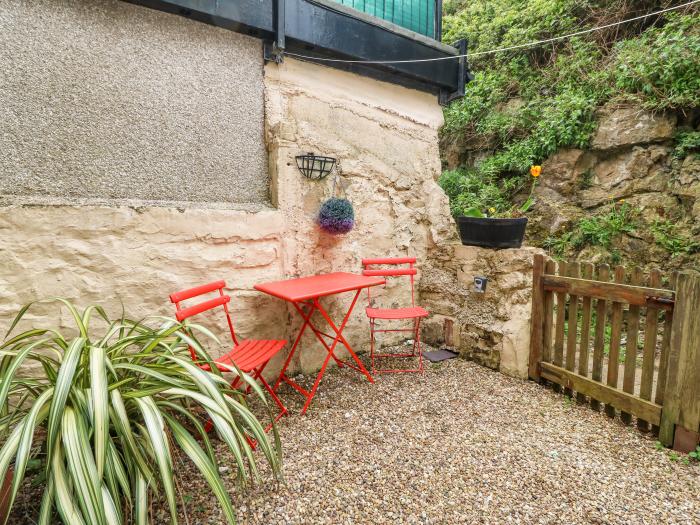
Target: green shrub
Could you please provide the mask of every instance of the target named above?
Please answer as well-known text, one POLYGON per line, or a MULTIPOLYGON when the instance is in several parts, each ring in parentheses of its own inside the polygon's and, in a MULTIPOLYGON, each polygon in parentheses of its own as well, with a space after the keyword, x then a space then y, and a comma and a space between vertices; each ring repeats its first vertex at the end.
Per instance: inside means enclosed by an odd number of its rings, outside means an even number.
POLYGON ((673 154, 675 158, 682 159, 688 156, 689 154, 700 155, 700 131, 685 131, 677 134, 675 138, 676 144, 673 154))
POLYGON ((611 250, 614 240, 622 234, 634 232, 636 227, 636 211, 625 202, 611 206, 613 207, 609 210, 589 217, 585 217, 578 221, 573 229, 558 236, 547 237, 544 242, 544 247, 551 251, 556 257, 564 257, 572 251, 578 251, 588 246, 598 246, 610 250, 612 258, 615 259, 615 251, 611 250))
POLYGON ((688 15, 668 14, 667 23, 659 27, 652 27, 636 38, 622 41, 616 44, 613 54, 615 85, 628 97, 652 109, 700 107, 700 15, 688 15))
POLYGON ((505 178, 499 180, 495 177, 483 176, 478 170, 470 169, 446 171, 442 174, 438 182, 450 199, 451 212, 454 216, 465 215, 477 216, 484 215, 492 216, 509 214, 513 212, 512 196, 525 188, 525 179, 519 177, 505 178))
POLYGON ((700 251, 700 243, 689 236, 682 232, 677 224, 670 220, 656 220, 651 224, 651 228, 656 244, 665 250, 673 257, 692 254, 700 251))
POLYGON ((628 204, 624 203, 620 205, 614 205, 608 212, 581 219, 578 223, 575 231, 574 248, 579 249, 589 245, 610 248, 614 238, 624 233, 633 233, 635 228, 634 219, 634 211, 628 204))
MULTIPOLYGON (((595 111, 610 100, 634 101, 652 110, 700 107, 700 16, 696 7, 684 14, 670 13, 659 18, 649 27, 649 21, 626 24, 617 28, 535 48, 478 56, 470 59, 476 78, 468 85, 465 97, 446 108, 443 132, 447 140, 463 141, 477 138, 491 149, 491 154, 471 170, 462 170, 461 192, 450 193, 453 211, 482 205, 488 199, 498 201, 497 209, 508 209, 517 193, 509 190, 524 185, 530 165, 539 164, 558 150, 567 147, 586 148, 596 128, 595 111)), ((620 20, 640 14, 640 10, 654 11, 660 6, 655 2, 638 1, 633 8, 623 0, 601 3, 589 0, 472 0, 447 2, 443 24, 445 42, 467 37, 471 53, 520 44, 590 27, 601 21, 620 20)), ((681 136, 679 155, 697 148, 697 136, 681 136)), ((453 173, 445 177, 453 182, 457 178, 453 173)))
MULTIPOLYGON (((208 436, 197 414, 209 416, 217 433, 233 455, 240 481, 259 477, 249 440, 253 438, 276 476, 280 474, 280 447, 276 432, 274 443, 270 442, 260 422, 246 407, 245 399, 212 365, 213 372, 207 372, 192 363, 188 347, 192 347, 202 361, 212 360, 194 336, 194 332, 212 335, 202 327, 164 320, 155 328, 123 318, 112 322, 100 307, 92 306, 79 313, 70 302, 59 300, 72 314, 76 325, 75 335, 66 335, 58 328, 27 330, 1 344, 0 435, 7 435, 0 452, 0 480, 13 463, 15 472, 10 498, 10 508, 22 484, 28 463, 34 458, 41 459, 46 477, 38 523, 55 523, 54 510, 66 524, 148 523, 149 500, 163 493, 174 524, 177 520, 174 458, 188 457, 201 473, 221 507, 227 523, 236 522, 230 497, 219 475, 218 462, 208 436), (104 330, 93 330, 91 319, 97 316, 104 320, 104 330), (26 374, 26 366, 39 366, 40 374, 26 374)), ((253 380, 234 369, 264 402, 265 396, 253 380)), ((17 316, 9 332, 27 312, 28 305, 17 316)))

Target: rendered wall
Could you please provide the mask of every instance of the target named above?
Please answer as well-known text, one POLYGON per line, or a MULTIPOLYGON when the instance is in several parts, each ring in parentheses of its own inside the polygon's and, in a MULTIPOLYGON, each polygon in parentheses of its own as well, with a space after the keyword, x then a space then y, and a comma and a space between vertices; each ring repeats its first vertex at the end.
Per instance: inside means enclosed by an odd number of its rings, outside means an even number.
POLYGON ((197 202, 199 206, 221 203, 269 203, 269 178, 263 137, 263 65, 261 40, 115 0, 0 0, 0 194, 4 200, 32 202, 106 202, 138 200, 172 207, 174 201, 197 202))
MULTIPOLYGON (((38 205, 9 194, 6 186, 0 212, 0 330, 3 334, 19 306, 30 301, 55 295, 66 297, 83 306, 98 301, 113 315, 120 315, 122 304, 132 317, 173 312, 167 296, 174 290, 221 278, 226 280, 234 297, 232 308, 241 336, 290 338, 295 332, 299 316, 283 303, 253 291, 255 282, 333 271, 359 271, 361 257, 413 255, 424 261, 428 250, 453 235, 447 200, 435 182, 440 172, 437 131, 443 118, 435 96, 320 66, 287 59, 283 64, 265 64, 259 87, 261 98, 252 105, 264 104, 265 131, 257 146, 267 149, 273 207, 264 205, 224 206, 220 203, 180 203, 159 207, 146 200, 132 199, 128 202, 78 203, 69 195, 54 198, 50 205, 38 205), (330 195, 331 179, 312 181, 303 178, 295 166, 294 156, 309 150, 339 158, 357 218, 357 227, 346 236, 334 237, 320 232, 314 221, 321 202, 330 195)), ((210 38, 239 43, 248 39, 184 19, 125 4, 118 4, 135 18, 119 31, 126 31, 140 20, 156 20, 171 29, 158 37, 169 46, 181 46, 183 39, 202 52, 203 63, 224 60, 209 48, 210 38)), ((214 108, 194 99, 190 105, 172 105, 155 112, 170 121, 185 121, 196 107, 199 121, 213 120, 217 129, 221 111, 240 111, 226 107, 214 108)), ((230 177, 222 168, 209 166, 208 158, 220 154, 221 143, 198 136, 191 141, 202 154, 187 161, 188 170, 212 170, 213 176, 230 177)), ((344 333, 360 352, 367 349, 368 327, 361 302, 344 333)), ((156 164, 181 130, 154 124, 149 157, 156 164)), ((309 351, 300 352, 292 367, 306 371, 318 367, 326 352, 310 339, 309 351)), ((41 107, 22 108, 29 115, 13 123, 19 134, 32 137, 32 128, 40 119, 41 107)), ((170 68, 155 61, 150 76, 167 92, 170 68)), ((382 294, 389 305, 410 301, 407 291, 392 285, 382 294)), ((31 161, 24 153, 20 158, 2 156, 4 174, 31 161)), ((83 167, 77 154, 71 170, 90 180, 94 175, 90 161, 83 167)), ((352 297, 347 295, 326 301, 334 314, 344 311, 352 297)), ((63 3, 64 7, 82 6, 82 16, 102 20, 103 12, 85 7, 86 3, 63 3)), ((146 55, 161 48, 140 34, 133 35, 146 55)), ((89 67, 96 83, 106 62, 96 61, 89 67)), ((43 305, 31 320, 35 324, 45 324, 43 305)), ((141 152, 124 143, 117 143, 127 156, 141 152)), ((238 100, 232 91, 230 104, 247 104, 247 95, 238 100)), ((72 86, 80 94, 96 86, 72 86)), ((211 94, 204 85, 199 96, 206 100, 211 94)), ((63 325, 71 325, 67 311, 62 311, 63 325)), ((268 370, 272 373, 280 366, 281 355, 268 370)), ((29 83, 25 89, 43 91, 43 87, 29 83)), ((7 1, 3 5, 3 24, 7 24, 7 1)), ((118 109, 108 105, 103 111, 113 115, 118 109)), ((105 116, 92 112, 97 123, 105 116)), ((225 128, 224 138, 235 132, 225 128)), ((204 63, 204 72, 215 66, 204 63)))

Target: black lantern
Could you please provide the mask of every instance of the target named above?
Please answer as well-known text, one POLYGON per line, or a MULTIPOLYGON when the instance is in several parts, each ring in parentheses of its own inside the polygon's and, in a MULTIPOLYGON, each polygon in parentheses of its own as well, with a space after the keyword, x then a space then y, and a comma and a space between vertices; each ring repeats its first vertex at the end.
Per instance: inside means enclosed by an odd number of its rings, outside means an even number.
POLYGON ((306 177, 312 179, 323 179, 331 172, 337 161, 335 158, 316 155, 312 153, 309 153, 305 155, 299 155, 295 157, 298 169, 306 177))

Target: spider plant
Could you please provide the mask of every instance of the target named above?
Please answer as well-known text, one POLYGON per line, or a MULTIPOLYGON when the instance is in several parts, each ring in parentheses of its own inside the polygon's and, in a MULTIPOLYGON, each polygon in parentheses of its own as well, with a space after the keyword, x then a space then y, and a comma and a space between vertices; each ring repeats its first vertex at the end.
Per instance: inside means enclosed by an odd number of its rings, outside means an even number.
MULTIPOLYGON (((192 363, 188 348, 192 347, 201 361, 212 362, 195 335, 216 338, 203 327, 192 324, 183 325, 165 318, 153 318, 156 328, 123 317, 112 322, 100 306, 91 306, 80 312, 71 302, 55 299, 70 311, 76 325, 70 336, 57 328, 28 330, 9 337, 32 304, 20 309, 0 349, 0 444, 0 480, 13 465, 14 473, 9 507, 16 498, 29 461, 39 459, 44 468, 45 484, 37 523, 54 523, 56 511, 65 524, 146 524, 149 520, 149 502, 163 495, 169 510, 171 523, 177 523, 177 497, 174 462, 185 456, 196 465, 219 503, 228 523, 235 523, 235 515, 230 497, 220 477, 218 459, 201 419, 206 415, 218 436, 232 453, 240 484, 260 478, 251 446, 253 441, 278 478, 280 474, 280 442, 275 428, 269 440, 260 421, 251 413, 241 392, 234 390, 214 365, 208 372, 192 363), (91 327, 99 322, 104 327, 98 332, 91 327)), ((251 378, 234 369, 262 402, 267 407, 265 395, 251 378)))

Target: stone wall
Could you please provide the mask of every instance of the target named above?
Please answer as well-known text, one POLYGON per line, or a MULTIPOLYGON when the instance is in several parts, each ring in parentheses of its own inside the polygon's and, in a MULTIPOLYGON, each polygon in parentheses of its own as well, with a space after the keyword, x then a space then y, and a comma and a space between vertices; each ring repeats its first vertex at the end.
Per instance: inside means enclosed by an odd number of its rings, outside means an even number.
POLYGON ((535 248, 493 250, 451 243, 443 245, 431 253, 430 265, 426 270, 421 281, 421 301, 433 315, 426 320, 423 331, 423 338, 427 343, 441 347, 452 347, 462 356, 488 367, 519 378, 527 379, 530 334, 532 279, 532 267, 535 254, 544 252, 535 248), (472 280, 478 276, 486 277, 488 282, 485 293, 475 291, 472 280), (445 333, 446 321, 451 327, 451 337, 445 333))
POLYGON ((117 0, 0 0, 0 198, 9 202, 108 202, 135 200, 174 207, 176 202, 196 202, 199 207, 222 203, 270 203, 269 178, 263 134, 263 72, 262 43, 258 39, 117 0))
MULTIPOLYGON (((425 261, 428 251, 454 235, 454 226, 449 216, 447 198, 435 183, 440 171, 437 132, 443 117, 435 96, 320 66, 285 58, 285 63, 264 65, 265 138, 260 142, 267 150, 274 206, 205 207, 190 203, 155 208, 149 200, 78 205, 69 198, 54 200, 51 205, 28 203, 6 195, 0 210, 0 290, 0 331, 5 332, 15 311, 24 303, 49 296, 64 296, 83 306, 97 301, 115 316, 124 308, 134 317, 150 314, 173 314, 167 295, 175 290, 216 279, 225 278, 233 296, 232 310, 242 336, 290 338, 295 332, 299 317, 282 302, 253 291, 254 283, 330 271, 359 271, 361 257, 413 255, 425 261), (294 155, 311 151, 340 158, 348 195, 356 208, 357 226, 349 235, 336 237, 321 233, 313 221, 323 199, 330 197, 331 177, 322 181, 305 180, 295 166, 294 155)), ((366 349, 369 328, 360 302, 345 333, 360 352, 366 349)), ((198 31, 221 31, 173 16, 172 24, 183 25, 183 36, 206 48, 207 37, 198 31)), ((307 371, 316 368, 326 353, 308 338, 315 351, 300 352, 292 369, 307 371)), ((158 126, 148 153, 155 163, 173 138, 171 128, 158 126)), ((404 290, 393 284, 380 292, 389 304, 407 301, 404 290)), ((208 154, 216 155, 218 144, 199 139, 196 144, 205 154, 191 161, 199 165, 208 154)), ((346 296, 327 301, 335 314, 344 309, 352 297, 346 296)), ((190 109, 176 105, 168 108, 168 120, 183 118, 190 109)), ((43 306, 25 325, 45 323, 43 306)), ((166 80, 169 74, 154 63, 153 78, 166 80)), ((89 177, 91 166, 75 164, 71 169, 89 177)), ((147 16, 172 17, 138 7, 128 6, 147 16)), ((271 375, 279 368, 281 356, 268 368, 271 375)), ((71 325, 66 311, 61 312, 62 325, 71 325)), ((154 113, 165 118, 165 109, 154 113)), ((239 36, 225 32, 234 41, 239 36)), ((215 174, 229 176, 217 168, 215 174)))

